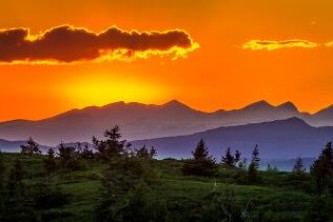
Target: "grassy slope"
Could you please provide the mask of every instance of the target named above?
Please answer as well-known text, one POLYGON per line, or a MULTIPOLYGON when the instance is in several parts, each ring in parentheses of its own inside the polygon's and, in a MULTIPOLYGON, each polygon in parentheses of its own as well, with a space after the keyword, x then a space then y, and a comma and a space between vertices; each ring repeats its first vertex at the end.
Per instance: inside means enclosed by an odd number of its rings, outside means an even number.
MULTIPOLYGON (((304 192, 286 187, 269 184, 258 186, 229 184, 227 178, 217 178, 217 182, 214 178, 190 177, 182 176, 180 169, 182 165, 182 161, 166 160, 164 161, 156 161, 155 163, 159 170, 161 175, 161 181, 156 187, 156 194, 160 197, 167 198, 200 198, 206 195, 214 189, 216 181, 216 188, 222 192, 226 190, 233 190, 238 198, 246 201, 251 199, 259 208, 266 209, 280 209, 275 214, 289 215, 293 214, 295 219, 302 215, 311 202, 312 197, 304 192)), ((52 211, 57 211, 70 212, 71 214, 65 221, 93 221, 94 211, 96 203, 100 194, 102 171, 108 166, 88 163, 85 170, 70 172, 59 172, 51 179, 58 183, 64 192, 72 195, 72 202, 59 209, 52 209, 52 211)), ((24 182, 32 184, 43 179, 43 171, 41 158, 36 157, 32 158, 18 157, 22 160, 27 177, 32 179, 28 179, 24 182)), ((12 154, 6 154, 6 165, 7 171, 13 164, 18 155, 12 154)))

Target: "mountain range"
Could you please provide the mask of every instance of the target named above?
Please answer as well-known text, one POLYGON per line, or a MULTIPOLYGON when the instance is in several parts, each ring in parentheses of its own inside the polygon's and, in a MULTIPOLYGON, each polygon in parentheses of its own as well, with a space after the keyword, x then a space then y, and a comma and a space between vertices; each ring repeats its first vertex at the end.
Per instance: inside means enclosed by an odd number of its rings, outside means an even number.
POLYGON ((75 109, 56 116, 45 119, 35 121, 27 120, 15 120, 0 123, 0 138, 8 140, 23 140, 31 137, 42 144, 53 146, 62 142, 90 141, 93 135, 100 137, 103 135, 104 130, 112 128, 115 125, 119 125, 124 138, 128 140, 139 140, 183 135, 187 135, 220 127, 232 126, 286 119, 292 117, 296 117, 313 126, 333 126, 333 105, 314 114, 299 112, 297 108, 293 103, 289 102, 284 103, 278 106, 274 106, 265 101, 259 101, 237 110, 220 110, 213 112, 204 112, 193 109, 186 105, 175 100, 173 100, 162 105, 149 105, 137 103, 129 103, 119 102, 100 107, 93 106, 82 109, 75 109))
POLYGON ((295 117, 284 120, 277 120, 270 122, 258 123, 236 126, 222 127, 202 132, 184 136, 168 137, 146 140, 133 141, 133 146, 140 147, 144 145, 149 147, 154 146, 158 151, 160 157, 165 158, 171 156, 177 158, 186 158, 191 156, 191 152, 195 147, 197 143, 200 139, 204 139, 212 156, 219 158, 223 155, 229 146, 234 152, 236 149, 240 150, 244 157, 250 158, 254 147, 258 145, 260 153, 260 157, 266 159, 280 159, 295 158, 299 156, 306 157, 317 157, 328 141, 333 141, 333 127, 314 127, 309 125, 305 121, 295 117))

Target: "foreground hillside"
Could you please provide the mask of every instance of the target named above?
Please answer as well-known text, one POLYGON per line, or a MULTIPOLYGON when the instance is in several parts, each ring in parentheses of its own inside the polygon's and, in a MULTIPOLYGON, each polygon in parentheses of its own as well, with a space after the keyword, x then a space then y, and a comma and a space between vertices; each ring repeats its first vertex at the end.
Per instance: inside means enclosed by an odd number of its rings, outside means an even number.
MULTIPOLYGON (((314 202, 314 198, 310 192, 309 181, 307 177, 299 180, 292 177, 293 174, 273 172, 262 172, 262 182, 255 185, 247 185, 237 179, 237 175, 232 171, 221 171, 219 176, 215 177, 186 176, 182 174, 183 161, 169 160, 151 160, 149 165, 158 171, 158 182, 149 187, 143 187, 141 191, 130 195, 136 195, 131 210, 139 209, 145 200, 154 202, 165 217, 167 221, 207 221, 203 219, 209 215, 209 218, 238 210, 245 211, 252 215, 253 219, 245 221, 303 221, 314 202), (213 205, 221 206, 217 208, 213 205)), ((48 177, 43 170, 42 156, 28 157, 16 154, 4 154, 5 168, 10 169, 14 166, 16 160, 21 160, 24 171, 24 182, 29 188, 30 193, 44 193, 49 199, 41 206, 33 206, 34 214, 39 215, 40 221, 96 221, 96 210, 103 192, 103 175, 109 164, 95 161, 81 161, 83 168, 77 170, 63 169, 48 177), (55 187, 56 191, 61 193, 66 197, 64 203, 52 206, 52 199, 55 203, 57 198, 48 195, 46 190, 40 190, 40 183, 51 187, 55 187)), ((154 206, 149 206, 142 211, 149 214, 149 208, 154 206)), ((128 201, 134 196, 127 196, 128 201)), ((117 175, 125 177, 128 175, 117 175)), ((130 204, 125 202, 120 204, 130 204)), ((218 221, 213 219, 209 221, 218 221)))
POLYGON ((254 147, 249 161, 243 157, 240 151, 227 149, 219 161, 212 157, 204 140, 200 139, 196 146, 191 150, 192 157, 184 160, 167 159, 161 160, 154 159, 157 153, 155 148, 135 147, 121 138, 118 126, 104 132, 104 139, 93 138, 94 150, 87 146, 73 146, 60 144, 56 152, 51 147, 44 156, 38 144, 31 139, 21 146, 20 154, 0 154, 0 221, 120 221, 166 221, 170 222, 199 221, 257 222, 284 221, 331 221, 332 216, 333 173, 333 144, 328 142, 311 166, 310 173, 306 172, 302 158, 297 158, 292 173, 281 173, 273 166, 268 166, 266 171, 260 171, 261 160, 258 146, 254 147))

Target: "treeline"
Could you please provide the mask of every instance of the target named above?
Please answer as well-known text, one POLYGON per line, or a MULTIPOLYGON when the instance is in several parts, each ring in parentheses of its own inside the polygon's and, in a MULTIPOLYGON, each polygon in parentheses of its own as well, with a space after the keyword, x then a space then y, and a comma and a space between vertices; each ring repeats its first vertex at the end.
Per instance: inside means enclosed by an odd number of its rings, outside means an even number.
MULTIPOLYGON (((124 140, 120 140, 121 136, 118 125, 112 129, 104 132, 104 140, 99 140, 93 137, 93 150, 87 145, 82 146, 79 142, 71 147, 62 143, 56 149, 50 148, 45 156, 43 155, 39 146, 31 137, 26 144, 21 146, 21 151, 20 156, 15 159, 13 164, 5 166, 5 157, 7 156, 0 152, 0 221, 48 221, 52 219, 65 217, 71 212, 59 213, 50 212, 52 213, 43 214, 43 210, 61 207, 71 202, 71 195, 63 192, 60 185, 62 176, 74 171, 80 171, 97 164, 110 164, 110 169, 105 172, 106 178, 102 178, 105 185, 105 191, 110 190, 108 181, 110 172, 116 171, 121 170, 116 175, 124 182, 126 177, 129 176, 126 171, 122 172, 121 168, 130 169, 132 164, 137 163, 133 169, 135 173, 132 177, 140 177, 139 172, 141 170, 143 174, 147 173, 141 168, 141 162, 156 157, 156 151, 153 147, 149 149, 144 146, 138 149, 132 148, 130 143, 124 140), (33 175, 29 175, 28 170, 22 167, 22 160, 34 162, 40 162, 43 167, 43 174, 33 175), (31 185, 25 181, 33 177, 40 182, 31 185), (60 175, 60 179, 56 176, 60 175)), ((103 199, 100 203, 104 203, 103 199)))
POLYGON ((94 221, 229 221, 239 222, 260 221, 297 221, 291 214, 282 218, 273 216, 286 207, 266 206, 256 201, 254 197, 243 197, 237 194, 237 190, 229 189, 223 192, 218 190, 218 183, 263 186, 279 186, 304 192, 313 196, 313 202, 308 205, 301 203, 294 204, 295 210, 307 212, 298 221, 332 221, 333 167, 333 152, 332 143, 327 144, 313 164, 309 174, 305 169, 302 158, 297 159, 292 173, 281 173, 274 167, 268 166, 266 171, 260 171, 260 156, 259 147, 255 145, 250 159, 243 158, 239 150, 232 151, 229 147, 218 161, 212 157, 204 140, 200 140, 192 152, 192 158, 176 162, 181 165, 180 172, 184 177, 206 178, 212 181, 212 190, 202 197, 192 198, 181 196, 167 198, 162 195, 159 188, 165 179, 159 166, 160 162, 153 158, 158 154, 154 147, 148 148, 144 146, 140 148, 135 148, 121 136, 120 130, 118 126, 104 132, 104 139, 100 140, 93 136, 91 148, 86 144, 76 144, 72 146, 61 144, 55 149, 49 149, 46 155, 42 155, 39 146, 33 139, 29 139, 26 145, 22 145, 20 157, 15 159, 11 165, 4 164, 5 155, 0 154, 0 221, 50 221, 54 219, 70 217, 71 212, 60 212, 48 210, 65 206, 72 201, 72 194, 64 192, 61 186, 61 180, 72 172, 87 170, 92 167, 101 166, 102 172, 99 176, 102 186, 95 205, 94 221), (44 171, 32 175, 28 173, 29 169, 22 168, 22 160, 39 162, 44 171), (35 178, 33 184, 27 179, 35 178))

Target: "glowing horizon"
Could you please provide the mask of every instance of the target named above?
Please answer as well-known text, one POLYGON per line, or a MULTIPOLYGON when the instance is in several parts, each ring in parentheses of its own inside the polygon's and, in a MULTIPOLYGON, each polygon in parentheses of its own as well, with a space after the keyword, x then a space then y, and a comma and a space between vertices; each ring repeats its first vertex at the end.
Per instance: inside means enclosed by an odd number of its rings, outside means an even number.
POLYGON ((2 16, 0 23, 0 121, 16 119, 40 119, 52 116, 75 108, 112 103, 120 100, 159 104, 176 99, 196 109, 204 111, 212 111, 222 108, 230 110, 243 107, 258 100, 266 100, 273 104, 278 104, 292 100, 300 110, 312 113, 333 104, 333 93, 331 89, 333 66, 331 60, 333 56, 333 34, 330 8, 333 4, 330 0, 320 0, 315 2, 293 1, 224 1, 212 0, 202 1, 174 0, 153 2, 148 0, 107 1, 103 0, 87 1, 74 0, 69 2, 61 0, 56 3, 34 0, 13 2, 8 0, 4 0, 0 9, 2 16))

